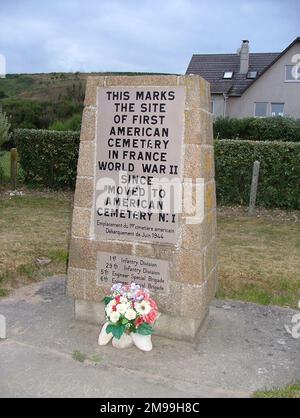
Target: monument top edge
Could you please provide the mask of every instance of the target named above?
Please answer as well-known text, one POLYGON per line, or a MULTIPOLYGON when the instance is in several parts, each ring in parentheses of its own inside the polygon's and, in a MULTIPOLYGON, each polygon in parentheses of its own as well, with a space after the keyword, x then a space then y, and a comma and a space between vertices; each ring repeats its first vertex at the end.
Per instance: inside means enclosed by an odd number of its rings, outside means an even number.
POLYGON ((147 85, 148 83, 152 83, 159 84, 160 82, 164 83, 164 82, 177 84, 181 80, 192 79, 199 80, 203 78, 197 74, 190 74, 186 75, 182 74, 166 74, 162 75, 154 74, 148 74, 144 75, 89 75, 86 81, 95 83, 95 82, 103 85, 112 83, 116 84, 120 84, 124 83, 126 85, 127 83, 134 84, 141 82, 143 84, 147 85))

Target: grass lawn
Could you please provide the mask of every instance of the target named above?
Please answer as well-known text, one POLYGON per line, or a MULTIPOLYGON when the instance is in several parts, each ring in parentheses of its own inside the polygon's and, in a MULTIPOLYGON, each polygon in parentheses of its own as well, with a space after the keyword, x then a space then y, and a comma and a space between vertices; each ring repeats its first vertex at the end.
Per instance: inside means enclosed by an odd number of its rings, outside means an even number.
POLYGON ((265 391, 258 391, 254 393, 253 397, 256 398, 300 398, 300 385, 299 383, 295 383, 288 386, 282 389, 276 389, 265 391))
POLYGON ((68 246, 71 215, 71 200, 70 195, 58 194, 43 194, 27 192, 24 197, 15 197, 9 198, 5 193, 0 194, 0 297, 8 294, 10 290, 52 274, 65 273, 68 254, 68 246), (42 268, 37 266, 34 261, 39 257, 49 257, 53 262, 42 268))
MULTIPOLYGON (((239 214, 224 216, 221 212, 218 216, 218 234, 219 286, 218 297, 248 301, 263 304, 272 304, 297 308, 297 304, 300 299, 300 219, 289 220, 263 215, 259 218, 252 218, 239 214)), ((10 289, 51 274, 65 273, 68 253, 68 246, 71 218, 72 194, 42 193, 26 190, 24 197, 10 197, 3 192, 0 196, 0 295, 5 296, 10 289), (46 268, 40 268, 35 265, 35 259, 42 256, 51 258, 52 262, 46 268)))
POLYGON ((300 295, 300 220, 284 220, 276 218, 250 218, 243 216, 232 218, 219 215, 218 220, 218 268, 219 286, 218 297, 241 300, 263 304, 272 304, 297 308, 300 295))

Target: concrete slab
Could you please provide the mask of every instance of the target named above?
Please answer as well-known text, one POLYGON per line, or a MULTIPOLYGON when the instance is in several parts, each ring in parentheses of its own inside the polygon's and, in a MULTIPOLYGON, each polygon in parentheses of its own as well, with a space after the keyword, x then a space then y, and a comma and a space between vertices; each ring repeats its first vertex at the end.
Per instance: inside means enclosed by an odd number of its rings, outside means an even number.
POLYGON ((126 397, 235 397, 250 396, 254 390, 282 386, 300 378, 300 339, 294 339, 285 331, 285 325, 291 324, 291 318, 296 312, 289 309, 260 306, 246 303, 215 300, 210 310, 206 333, 201 333, 199 342, 195 345, 153 336, 154 350, 149 353, 140 352, 134 347, 127 350, 116 350, 112 346, 98 347, 97 342, 99 330, 97 326, 74 321, 74 302, 65 296, 65 277, 60 276, 17 290, 11 297, 0 300, 0 311, 7 319, 7 340, 0 341, 0 397, 10 396, 15 397, 110 397, 115 396, 126 397), (89 359, 81 363, 72 359, 73 350, 79 350, 89 358, 97 354, 99 362, 95 363, 89 359))

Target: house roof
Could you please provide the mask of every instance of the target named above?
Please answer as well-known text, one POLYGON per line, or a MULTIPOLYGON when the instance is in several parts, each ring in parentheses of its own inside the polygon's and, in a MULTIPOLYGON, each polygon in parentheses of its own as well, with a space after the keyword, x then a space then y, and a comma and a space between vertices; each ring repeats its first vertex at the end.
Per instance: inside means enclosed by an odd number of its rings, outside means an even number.
POLYGON ((284 54, 297 42, 300 42, 300 37, 298 37, 283 51, 280 53, 249 53, 249 71, 257 71, 257 77, 254 79, 249 79, 246 74, 239 74, 240 60, 240 56, 237 54, 194 54, 192 57, 186 72, 186 74, 198 74, 211 83, 211 93, 218 94, 226 93, 231 96, 240 96, 247 89, 284 54), (233 71, 233 75, 232 79, 223 79, 224 71, 233 71))
MULTIPOLYGON (((236 95, 240 96, 248 86, 253 83, 254 79, 247 79, 246 74, 239 74, 240 58, 238 54, 196 54, 193 55, 188 67, 186 74, 199 74, 206 80, 211 83, 211 93, 225 93, 231 96, 236 95), (232 79, 223 79, 224 71, 233 71, 233 75, 232 79)), ((254 70, 258 72, 258 75, 264 71, 281 53, 249 53, 249 71, 254 70)))

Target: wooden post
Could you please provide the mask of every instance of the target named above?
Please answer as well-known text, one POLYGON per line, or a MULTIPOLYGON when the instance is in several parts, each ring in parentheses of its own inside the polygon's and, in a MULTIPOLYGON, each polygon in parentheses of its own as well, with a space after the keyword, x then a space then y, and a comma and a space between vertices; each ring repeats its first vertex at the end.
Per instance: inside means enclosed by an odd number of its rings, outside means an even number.
POLYGON ((253 216, 255 213, 255 208, 257 191, 258 181, 259 175, 260 163, 259 161, 255 161, 253 165, 252 179, 251 186, 250 196, 249 203, 249 207, 248 212, 249 216, 253 216))
POLYGON ((17 176, 17 161, 18 159, 17 150, 16 148, 12 148, 10 152, 11 160, 11 181, 11 185, 13 190, 16 190, 17 176))

